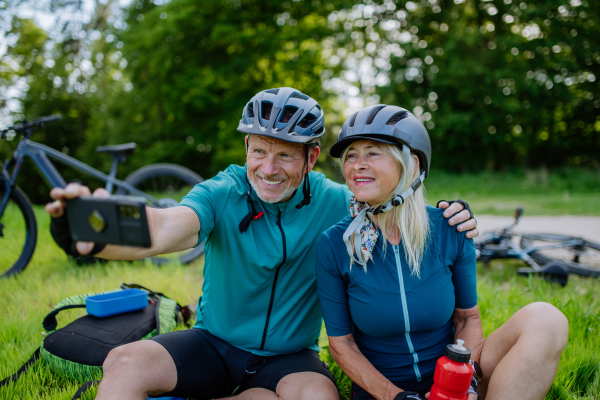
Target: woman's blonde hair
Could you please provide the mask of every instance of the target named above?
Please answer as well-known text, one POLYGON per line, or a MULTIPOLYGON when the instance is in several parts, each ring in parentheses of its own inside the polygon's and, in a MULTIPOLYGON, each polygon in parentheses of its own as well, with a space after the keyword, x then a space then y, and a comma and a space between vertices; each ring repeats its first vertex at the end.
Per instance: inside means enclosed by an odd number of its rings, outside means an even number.
MULTIPOLYGON (((422 184, 412 195, 408 197, 402 205, 395 207, 387 213, 381 213, 373 218, 380 231, 382 239, 384 255, 387 247, 387 233, 391 231, 393 227, 398 227, 401 235, 401 241, 404 251, 406 260, 413 275, 420 277, 420 266, 427 243, 429 234, 429 220, 426 207, 425 188, 422 184)), ((380 144, 380 148, 390 154, 400 164, 400 174, 398 182, 402 179, 402 174, 406 173, 408 178, 404 180, 404 185, 400 188, 401 192, 409 188, 421 173, 418 163, 411 157, 410 165, 405 165, 400 148, 394 145, 386 144, 380 144)), ((395 193, 395 187, 382 204, 369 204, 373 208, 390 201, 395 193)), ((342 170, 350 146, 344 150, 340 160, 342 170)), ((354 233, 351 238, 353 249, 354 247, 354 233)), ((351 268, 355 258, 351 257, 351 268)), ((366 262, 363 267, 366 271, 366 262)))

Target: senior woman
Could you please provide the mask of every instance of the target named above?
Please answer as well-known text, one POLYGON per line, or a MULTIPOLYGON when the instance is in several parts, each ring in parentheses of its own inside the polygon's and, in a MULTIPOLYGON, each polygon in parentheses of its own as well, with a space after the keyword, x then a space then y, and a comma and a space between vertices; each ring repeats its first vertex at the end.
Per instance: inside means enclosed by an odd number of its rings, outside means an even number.
POLYGON ((418 119, 408 111, 396 106, 377 105, 363 109, 346 120, 337 141, 330 151, 332 156, 340 159, 346 181, 354 195, 350 203, 351 215, 322 234, 318 245, 317 284, 332 356, 353 382, 353 399, 420 399, 431 390, 436 360, 444 354, 446 346, 460 337, 471 351, 476 370, 468 400, 477 399, 477 380, 481 398, 543 399, 552 384, 567 339, 568 325, 563 313, 547 303, 535 303, 521 309, 501 327, 484 340, 477 301, 475 249, 472 241, 443 222, 442 211, 426 205, 423 182, 429 173, 431 146, 427 131, 418 119))

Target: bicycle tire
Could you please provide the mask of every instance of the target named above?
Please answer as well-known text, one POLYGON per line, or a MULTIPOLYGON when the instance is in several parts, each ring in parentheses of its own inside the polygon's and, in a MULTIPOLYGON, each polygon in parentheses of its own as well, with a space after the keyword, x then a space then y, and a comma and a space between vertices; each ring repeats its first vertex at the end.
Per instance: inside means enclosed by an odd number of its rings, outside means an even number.
MULTIPOLYGON (((158 187, 163 184, 173 183, 172 179, 176 179, 188 185, 193 186, 204 181, 202 177, 189 169, 179 165, 163 163, 145 166, 131 173, 124 181, 137 189, 148 191, 150 186, 159 191, 164 188, 158 187)), ((203 255, 204 251, 204 243, 201 243, 199 246, 177 258, 183 264, 188 264, 203 255)), ((173 261, 173 259, 162 257, 151 257, 152 262, 159 265, 165 264, 173 261)), ((119 188, 115 194, 129 194, 126 190, 119 188)), ((172 199, 171 205, 179 204, 179 199, 172 199)), ((166 207, 164 203, 159 207, 166 207)))
POLYGON ((563 242, 573 240, 582 240, 581 245, 556 249, 541 249, 530 253, 531 257, 540 264, 544 264, 555 261, 565 264, 571 273, 587 277, 600 277, 600 244, 574 237, 561 235, 543 234, 527 234, 521 238, 520 244, 523 249, 533 246, 536 241, 547 242, 563 242), (585 255, 582 262, 581 255, 585 255))
MULTIPOLYGON (((18 207, 22 215, 25 222, 25 241, 19 257, 15 263, 7 270, 0 275, 0 278, 5 278, 16 275, 23 271, 27 266, 31 259, 35 250, 37 239, 37 223, 33 209, 30 201, 22 190, 18 186, 14 186, 8 199, 13 201, 18 207)), ((4 179, 0 179, 0 199, 2 198, 6 189, 5 183, 4 179)), ((4 229, 1 229, 4 235, 11 234, 4 229)), ((2 222, 2 218, 0 218, 0 223, 2 222)))

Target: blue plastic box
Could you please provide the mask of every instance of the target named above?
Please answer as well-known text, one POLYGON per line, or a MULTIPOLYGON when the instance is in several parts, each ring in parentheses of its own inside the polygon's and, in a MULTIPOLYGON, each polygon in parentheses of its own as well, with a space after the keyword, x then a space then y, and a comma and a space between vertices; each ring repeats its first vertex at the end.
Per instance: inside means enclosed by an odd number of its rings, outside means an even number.
POLYGON ((90 296, 86 298, 86 311, 91 315, 102 318, 123 313, 144 309, 148 303, 148 292, 138 289, 125 289, 125 290, 98 295, 90 296))

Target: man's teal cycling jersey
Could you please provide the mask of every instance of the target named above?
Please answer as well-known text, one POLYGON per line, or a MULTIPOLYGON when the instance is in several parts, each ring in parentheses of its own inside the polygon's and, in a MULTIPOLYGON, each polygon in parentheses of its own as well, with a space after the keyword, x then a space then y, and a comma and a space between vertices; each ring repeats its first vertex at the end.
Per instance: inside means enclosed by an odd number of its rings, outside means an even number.
POLYGON ((201 225, 199 243, 206 238, 203 294, 198 306, 196 328, 201 328, 237 347, 258 355, 273 355, 297 352, 305 348, 316 348, 321 326, 321 311, 316 287, 315 266, 317 242, 321 233, 347 216, 350 193, 347 187, 330 181, 321 173, 311 172, 309 176, 312 192, 312 203, 300 209, 294 207, 304 199, 300 188, 286 203, 270 204, 262 202, 253 189, 251 197, 260 216, 251 222, 247 232, 240 233, 239 224, 250 211, 246 196, 250 188, 244 167, 233 165, 213 178, 198 184, 182 200, 180 205, 189 207, 197 213, 201 225))

